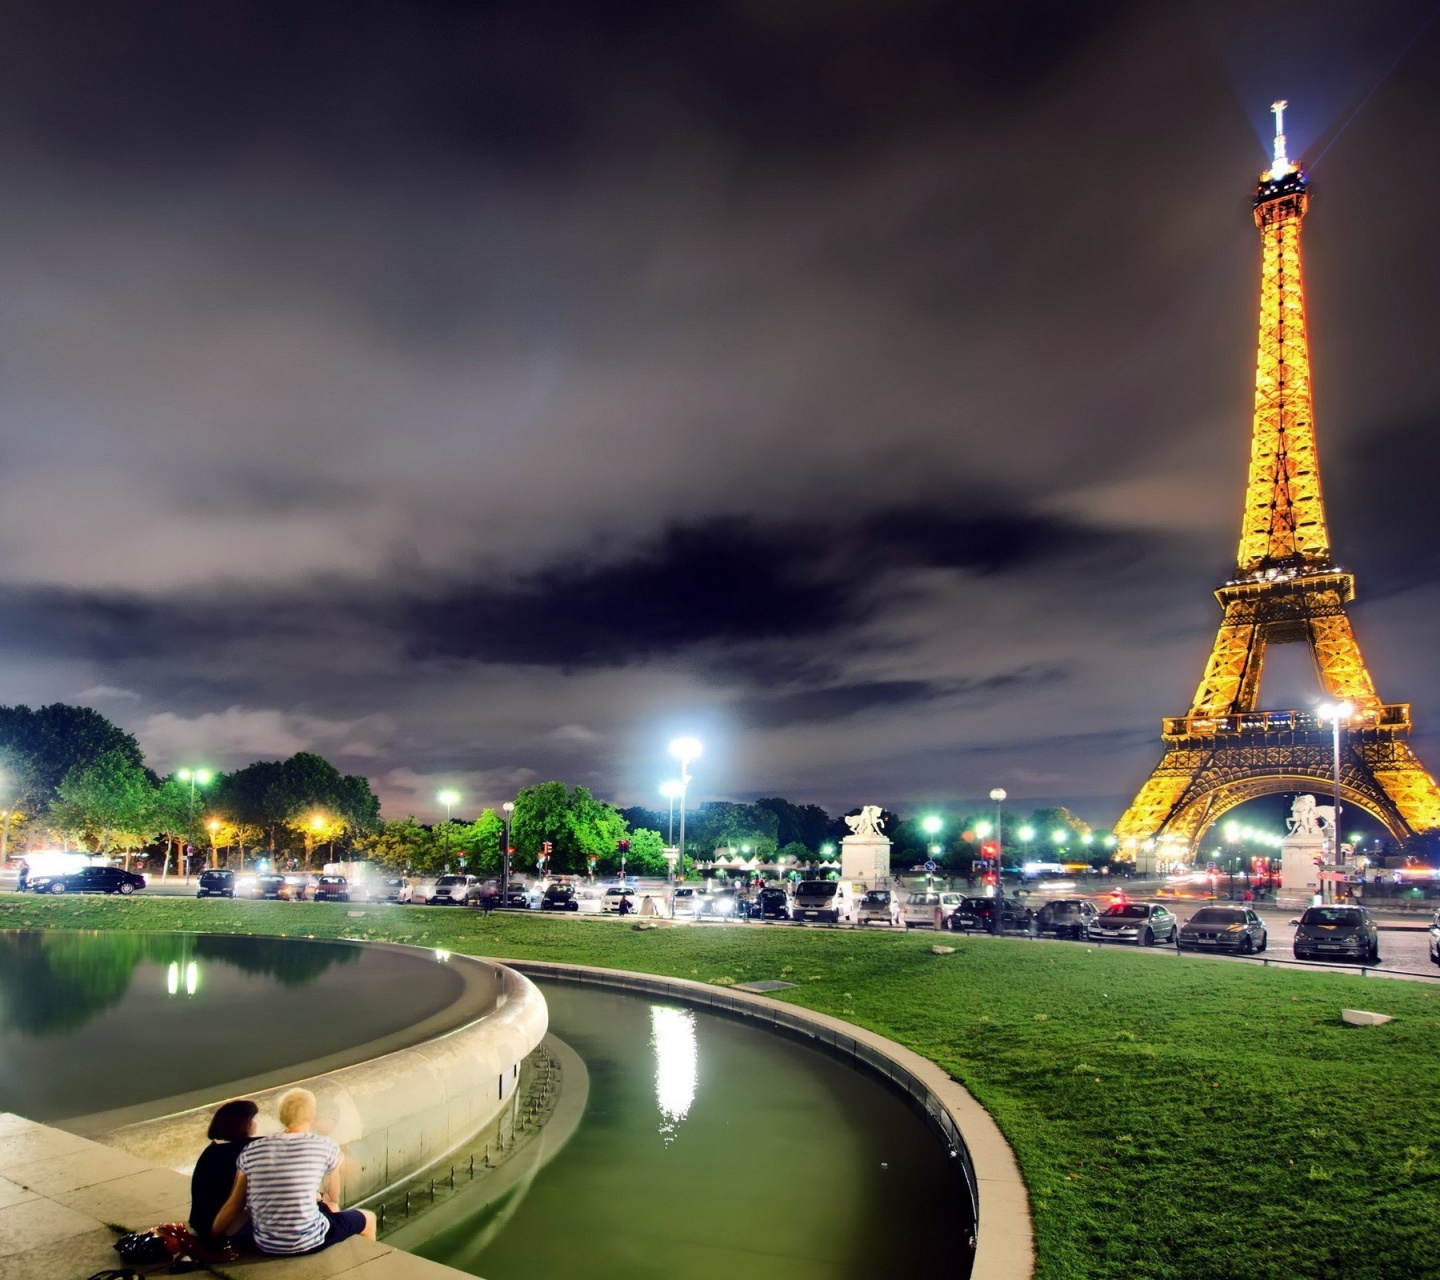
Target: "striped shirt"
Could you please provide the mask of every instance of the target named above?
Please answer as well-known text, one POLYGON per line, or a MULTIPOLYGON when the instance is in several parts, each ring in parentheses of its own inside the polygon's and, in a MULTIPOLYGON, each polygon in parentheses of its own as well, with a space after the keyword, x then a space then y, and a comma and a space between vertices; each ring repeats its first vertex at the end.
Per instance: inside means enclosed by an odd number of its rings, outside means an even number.
POLYGON ((247 1200, 256 1244, 264 1253, 297 1255, 323 1244, 329 1223, 319 1210, 317 1197, 322 1179, 341 1164, 342 1152, 333 1140, 318 1134, 286 1132, 249 1141, 237 1160, 236 1168, 247 1176, 247 1200))

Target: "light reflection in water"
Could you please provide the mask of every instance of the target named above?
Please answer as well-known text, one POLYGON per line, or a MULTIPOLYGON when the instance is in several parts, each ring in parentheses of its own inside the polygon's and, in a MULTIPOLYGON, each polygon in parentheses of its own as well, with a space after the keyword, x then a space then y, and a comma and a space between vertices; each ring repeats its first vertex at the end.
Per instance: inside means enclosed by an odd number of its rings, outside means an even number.
POLYGON ((659 1130, 668 1146, 674 1139, 679 1124, 686 1116, 694 1101, 698 1077, 698 1049, 695 1014, 684 1010, 651 1005, 651 1044, 655 1053, 655 1077, 656 1099, 662 1122, 659 1130))
POLYGON ((194 996, 198 990, 199 982, 198 964, 191 960, 182 967, 179 963, 173 961, 168 965, 166 981, 167 991, 171 997, 179 993, 183 976, 185 995, 194 996))

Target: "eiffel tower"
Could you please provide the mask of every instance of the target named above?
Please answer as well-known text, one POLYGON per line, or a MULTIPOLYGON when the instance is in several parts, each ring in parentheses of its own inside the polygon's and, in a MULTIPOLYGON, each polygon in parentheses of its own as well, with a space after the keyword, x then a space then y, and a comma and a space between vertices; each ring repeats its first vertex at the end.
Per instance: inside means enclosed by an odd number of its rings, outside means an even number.
POLYGON ((1333 564, 1317 466, 1299 234, 1309 205, 1305 174, 1287 158, 1282 100, 1272 106, 1276 119, 1273 166, 1261 176, 1253 208, 1263 252, 1251 457, 1236 571, 1215 594, 1223 610, 1219 631, 1188 715, 1162 719, 1163 756, 1113 831, 1143 870, 1153 866, 1156 847, 1191 853, 1205 832, 1228 809, 1258 796, 1309 789, 1329 791, 1334 785, 1333 728, 1312 710, 1259 710, 1256 705, 1268 645, 1306 643, 1326 696, 1353 709, 1342 725, 1340 784, 1342 802, 1372 813, 1398 841, 1440 827, 1440 789, 1409 746, 1410 704, 1383 704, 1362 658, 1346 607, 1354 597, 1354 577, 1333 564))

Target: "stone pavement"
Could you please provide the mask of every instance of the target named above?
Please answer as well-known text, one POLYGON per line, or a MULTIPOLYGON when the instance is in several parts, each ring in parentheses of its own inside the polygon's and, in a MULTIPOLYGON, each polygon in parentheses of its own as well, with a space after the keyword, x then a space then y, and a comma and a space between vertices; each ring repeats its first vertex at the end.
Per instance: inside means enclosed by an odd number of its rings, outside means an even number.
MULTIPOLYGON (((184 1221, 189 1211, 189 1178, 126 1153, 9 1113, 0 1113, 0 1280, 83 1280, 98 1271, 121 1265, 112 1245, 122 1232, 145 1230, 163 1222, 184 1221)), ((375 1242, 355 1238, 322 1253, 291 1259, 258 1257, 211 1268, 212 1273, 251 1280, 324 1280, 342 1276, 347 1280, 458 1280, 460 1273, 375 1242)))

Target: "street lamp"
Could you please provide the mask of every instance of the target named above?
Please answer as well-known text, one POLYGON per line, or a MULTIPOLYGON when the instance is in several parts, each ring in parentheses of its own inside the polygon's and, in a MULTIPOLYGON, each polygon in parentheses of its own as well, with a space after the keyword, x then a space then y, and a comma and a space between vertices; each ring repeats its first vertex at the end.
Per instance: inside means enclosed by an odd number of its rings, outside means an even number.
POLYGON ((180 780, 189 784, 188 823, 187 845, 186 852, 180 856, 185 882, 188 883, 188 852, 193 849, 194 835, 194 812, 196 787, 208 785, 213 776, 211 770, 200 768, 195 769, 183 768, 178 770, 176 775, 180 780))
POLYGON ((1007 797, 1005 789, 997 787, 989 791, 989 797, 996 807, 996 814, 994 827, 996 839, 997 863, 997 873, 1003 864, 1003 835, 1001 806, 1007 797))
POLYGON ((1022 842, 1023 852, 1023 856, 1028 860, 1030 849, 1030 843, 1034 838, 1036 833, 1034 828, 1029 825, 1024 825, 1019 829, 1017 833, 1022 842))
MULTIPOLYGON (((1354 705, 1347 701, 1331 704, 1324 704, 1317 709, 1317 717, 1322 723, 1329 719, 1333 732, 1333 795, 1334 811, 1331 830, 1332 860, 1335 865, 1341 865, 1341 856, 1339 835, 1342 806, 1341 801, 1341 742, 1342 724, 1354 714, 1354 705)), ((1322 885, 1322 901, 1329 902, 1333 900, 1333 882, 1326 879, 1322 885)))
POLYGON ((460 794, 452 789, 443 789, 437 793, 437 801, 444 806, 446 811, 445 848, 445 862, 447 873, 450 869, 451 813, 454 805, 458 803, 461 798, 460 794))
POLYGON ((681 775, 679 781, 680 819, 680 832, 679 857, 683 859, 685 854, 686 797, 690 780, 689 764, 702 754, 703 746, 698 739, 691 737, 681 737, 672 741, 669 746, 669 752, 681 763, 681 775))
POLYGON ((221 825, 218 820, 212 819, 206 824, 210 835, 211 861, 213 866, 216 850, 215 839, 221 825))
POLYGON ((508 884, 510 868, 511 844, 511 827, 512 817, 515 807, 514 803, 507 801, 501 806, 505 816, 505 847, 502 857, 502 896, 501 903, 502 907, 508 907, 508 884))
POLYGON ((674 828, 674 817, 675 799, 681 795, 682 790, 680 782, 676 780, 667 780, 660 785, 660 794, 669 801, 669 812, 667 834, 667 845, 673 846, 674 828))

